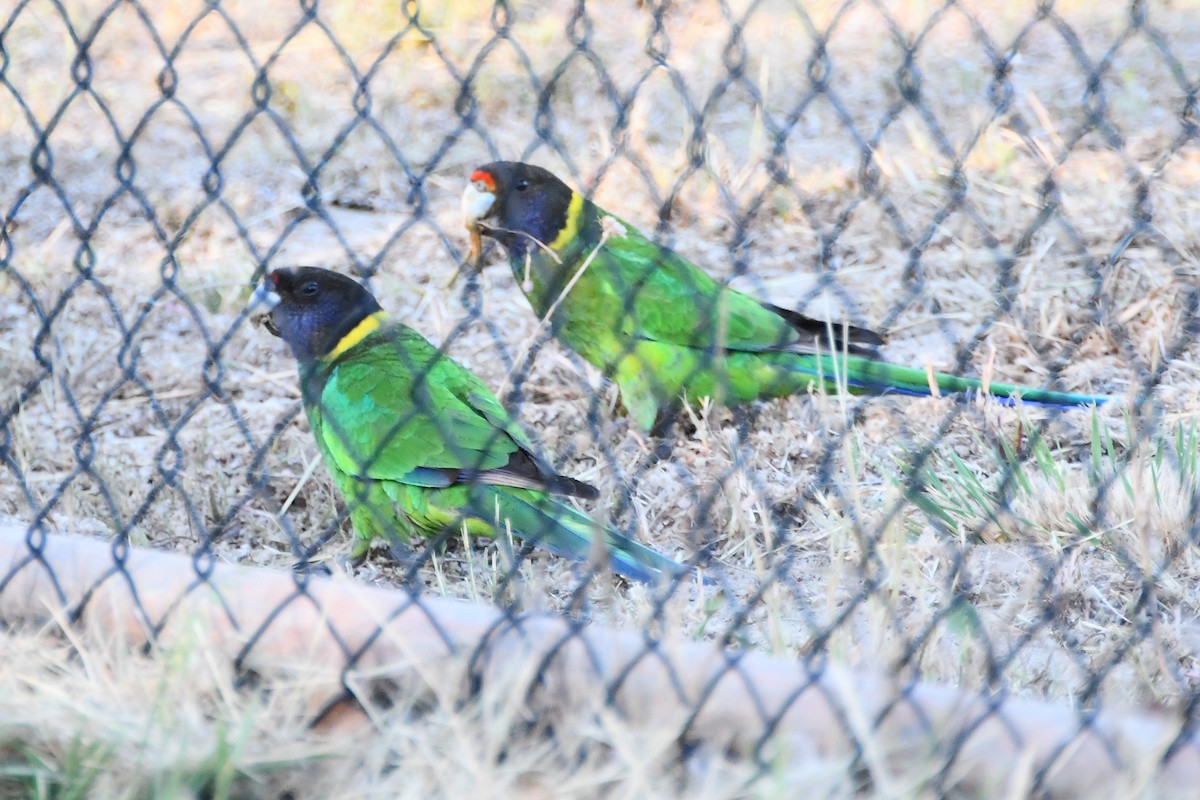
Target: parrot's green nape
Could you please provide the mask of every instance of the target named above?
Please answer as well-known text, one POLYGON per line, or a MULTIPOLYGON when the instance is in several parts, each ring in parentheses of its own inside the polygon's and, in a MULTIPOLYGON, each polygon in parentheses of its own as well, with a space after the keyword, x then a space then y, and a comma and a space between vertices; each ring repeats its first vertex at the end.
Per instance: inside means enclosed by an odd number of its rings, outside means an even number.
POLYGON ((554 336, 617 382, 625 408, 638 426, 647 431, 686 398, 708 397, 728 405, 804 392, 814 388, 857 393, 918 395, 983 393, 1007 403, 1020 402, 1063 408, 1104 403, 1109 398, 1015 386, 885 363, 877 354, 883 338, 865 328, 827 323, 757 300, 720 283, 675 252, 646 238, 634 227, 589 201, 544 168, 517 162, 493 162, 474 171, 461 201, 464 223, 472 235, 472 259, 478 264, 482 235, 496 239, 506 249, 511 268, 537 316, 548 321, 554 336))
POLYGON ((687 573, 684 566, 594 520, 557 499, 555 495, 594 499, 598 494, 593 486, 559 474, 535 454, 530 440, 479 377, 445 355, 410 327, 388 319, 373 295, 350 277, 315 267, 277 269, 267 276, 255 299, 270 307, 265 327, 285 341, 298 361, 304 408, 321 454, 349 508, 356 539, 351 559, 362 560, 376 537, 405 544, 414 536, 436 537, 464 526, 475 537, 507 533, 535 541, 558 553, 584 560, 603 551, 613 571, 635 580, 651 582, 687 573))

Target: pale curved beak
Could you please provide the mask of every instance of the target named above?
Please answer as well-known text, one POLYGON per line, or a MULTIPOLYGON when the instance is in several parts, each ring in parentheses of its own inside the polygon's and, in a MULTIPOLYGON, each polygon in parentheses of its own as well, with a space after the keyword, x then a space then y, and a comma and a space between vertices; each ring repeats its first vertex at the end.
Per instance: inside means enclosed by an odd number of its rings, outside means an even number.
POLYGON ((264 281, 254 291, 250 299, 250 304, 251 308, 258 306, 265 306, 265 311, 268 312, 274 309, 281 301, 280 296, 264 281))
POLYGON ((470 234, 470 243, 469 262, 475 269, 479 269, 479 263, 482 250, 482 240, 479 222, 489 215, 495 203, 495 194, 487 189, 483 181, 474 181, 469 183, 464 191, 461 202, 461 210, 465 226, 470 234))
POLYGON ((255 290, 251 296, 248 307, 253 310, 249 319, 255 326, 262 324, 273 336, 280 336, 279 331, 275 324, 271 313, 281 301, 280 295, 272 289, 265 280, 255 290))

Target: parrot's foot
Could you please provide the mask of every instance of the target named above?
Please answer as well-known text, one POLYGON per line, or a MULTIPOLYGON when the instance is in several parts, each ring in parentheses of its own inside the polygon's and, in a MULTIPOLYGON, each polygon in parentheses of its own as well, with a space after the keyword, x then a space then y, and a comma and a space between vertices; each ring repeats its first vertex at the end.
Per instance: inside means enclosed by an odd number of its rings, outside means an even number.
POLYGON ((399 541, 391 540, 387 540, 388 550, 394 562, 403 567, 414 570, 420 567, 425 560, 424 558, 419 558, 413 548, 407 544, 399 541))
POLYGON ((348 556, 348 565, 352 568, 356 568, 364 562, 369 554, 371 543, 371 539, 363 538, 356 536, 353 541, 353 545, 348 556))
POLYGON ((677 416, 674 409, 667 409, 659 412, 653 424, 648 432, 649 437, 657 439, 666 439, 670 437, 675 426, 677 416))
POLYGON ((329 565, 324 562, 316 562, 309 560, 296 561, 292 566, 292 570, 297 573, 327 577, 333 576, 333 571, 329 565))
POLYGON ((673 447, 674 437, 668 436, 655 441, 652 451, 655 462, 664 461, 669 461, 673 453, 673 447))
POLYGON ((410 546, 404 543, 396 541, 388 541, 389 551, 394 563, 400 572, 402 585, 409 588, 421 586, 423 582, 421 576, 421 569, 430 559, 430 551, 427 547, 420 555, 410 546))
POLYGON ((461 535, 461 529, 458 525, 444 526, 436 535, 427 536, 425 542, 425 546, 427 550, 440 556, 445 554, 449 544, 452 539, 461 535))
POLYGON ((651 454, 654 462, 669 460, 673 451, 673 446, 677 438, 682 438, 682 428, 677 428, 676 414, 672 412, 665 412, 660 414, 655 424, 647 433, 644 439, 641 435, 637 435, 637 439, 644 449, 651 454))

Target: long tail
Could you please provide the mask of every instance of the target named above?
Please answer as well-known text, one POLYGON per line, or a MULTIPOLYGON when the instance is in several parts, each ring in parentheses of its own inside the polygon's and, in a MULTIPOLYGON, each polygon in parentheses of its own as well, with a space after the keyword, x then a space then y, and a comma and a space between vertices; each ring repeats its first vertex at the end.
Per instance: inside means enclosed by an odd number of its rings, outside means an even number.
MULTIPOLYGON (((984 386, 981 380, 897 365, 862 357, 820 355, 798 357, 794 363, 796 371, 821 377, 831 384, 841 380, 852 391, 876 394, 895 393, 916 396, 929 396, 934 394, 931 382, 939 394, 958 395, 965 397, 984 392, 984 386)), ((986 386, 986 393, 1002 404, 1011 405, 1019 398, 1022 403, 1058 408, 1067 408, 1102 404, 1108 401, 1108 397, 1069 393, 991 382, 986 386)))
POLYGON ((506 518, 515 536, 535 541, 562 555, 584 560, 592 556, 594 534, 601 531, 613 571, 633 580, 652 583, 687 573, 685 566, 634 540, 601 525, 586 515, 540 492, 529 490, 488 487, 487 497, 493 508, 498 509, 502 527, 506 518))

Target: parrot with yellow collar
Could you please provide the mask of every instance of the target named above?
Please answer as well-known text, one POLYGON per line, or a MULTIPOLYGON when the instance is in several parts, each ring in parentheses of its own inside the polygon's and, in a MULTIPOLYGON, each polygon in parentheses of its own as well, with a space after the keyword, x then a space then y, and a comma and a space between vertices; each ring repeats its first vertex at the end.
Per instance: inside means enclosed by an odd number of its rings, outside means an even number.
POLYGON ((287 343, 298 362, 303 403, 316 443, 348 506, 356 540, 350 556, 355 563, 364 559, 375 536, 404 543, 415 536, 433 537, 464 525, 472 535, 494 537, 510 530, 515 537, 533 540, 555 552, 583 560, 602 551, 615 573, 649 583, 687 571, 682 565, 611 529, 558 500, 554 495, 595 499, 598 491, 588 484, 559 474, 535 454, 530 440, 477 375, 445 355, 412 328, 387 318, 374 296, 352 278, 321 268, 299 267, 270 271, 255 297, 269 309, 264 326, 287 343))
POLYGON ((505 248, 512 271, 536 314, 547 322, 557 339, 617 382, 624 407, 638 428, 650 430, 683 401, 708 397, 727 405, 784 396, 822 386, 832 392, 843 385, 852 393, 917 395, 987 393, 1004 403, 1021 402, 1063 408, 1104 403, 1109 398, 1008 385, 885 363, 877 356, 883 337, 861 327, 826 323, 753 298, 722 284, 670 249, 648 239, 634 227, 577 193, 546 169, 525 163, 501 161, 474 170, 461 201, 464 222, 471 234, 471 258, 478 267, 483 235, 495 239, 505 248))

